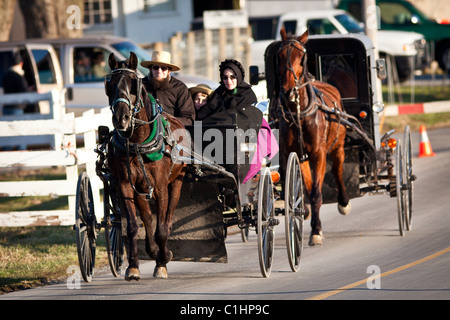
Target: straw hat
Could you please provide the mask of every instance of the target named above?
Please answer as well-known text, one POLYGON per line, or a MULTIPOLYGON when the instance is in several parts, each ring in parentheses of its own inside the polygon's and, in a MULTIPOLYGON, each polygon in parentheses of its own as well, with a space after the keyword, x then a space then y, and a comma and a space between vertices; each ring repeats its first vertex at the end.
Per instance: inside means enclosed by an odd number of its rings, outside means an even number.
POLYGON ((145 67, 150 69, 153 65, 166 66, 172 69, 170 70, 172 71, 176 71, 180 70, 180 67, 171 63, 171 55, 169 52, 165 51, 153 51, 152 56, 152 60, 150 61, 143 61, 141 62, 141 66, 145 67))
POLYGON ((208 85, 204 84, 200 84, 194 87, 189 88, 189 91, 192 96, 197 93, 202 93, 207 95, 208 97, 213 91, 208 85))

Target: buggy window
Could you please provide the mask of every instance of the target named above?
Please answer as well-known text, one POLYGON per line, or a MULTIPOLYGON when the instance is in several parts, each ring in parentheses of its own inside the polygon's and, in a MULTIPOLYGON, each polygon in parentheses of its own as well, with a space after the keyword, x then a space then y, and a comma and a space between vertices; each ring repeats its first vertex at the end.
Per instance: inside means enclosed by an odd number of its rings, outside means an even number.
POLYGON ((252 31, 252 35, 255 41, 262 40, 271 40, 276 38, 276 30, 278 22, 278 17, 263 17, 261 18, 250 18, 249 21, 252 31))
POLYGON ((283 22, 283 25, 285 29, 287 34, 291 34, 293 35, 297 33, 297 21, 295 20, 287 20, 283 22))
POLYGON ((336 87, 339 91, 343 99, 354 99, 358 97, 356 61, 356 56, 353 54, 348 54, 344 55, 326 55, 320 56, 319 68, 320 68, 319 72, 320 80, 328 83, 336 87))

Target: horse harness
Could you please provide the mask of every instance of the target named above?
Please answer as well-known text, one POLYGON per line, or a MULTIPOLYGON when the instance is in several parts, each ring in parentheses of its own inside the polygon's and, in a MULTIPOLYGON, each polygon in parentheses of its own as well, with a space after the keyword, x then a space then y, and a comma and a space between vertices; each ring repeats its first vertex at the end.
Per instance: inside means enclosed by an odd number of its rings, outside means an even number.
POLYGON ((151 161, 156 161, 161 159, 165 155, 172 156, 165 149, 166 144, 174 148, 176 144, 171 132, 170 124, 162 115, 162 108, 159 102, 150 94, 148 94, 151 101, 151 107, 150 114, 153 118, 149 121, 144 121, 136 118, 136 115, 141 111, 144 104, 142 98, 142 79, 138 76, 136 71, 126 68, 119 68, 112 71, 111 74, 105 77, 105 84, 110 81, 112 74, 120 74, 121 76, 117 85, 116 95, 110 107, 113 114, 116 112, 115 109, 116 104, 120 102, 127 104, 131 112, 131 134, 126 138, 121 131, 114 129, 111 142, 115 148, 126 152, 126 165, 131 187, 138 194, 145 197, 148 202, 152 200, 153 189, 145 169, 142 155, 144 155, 151 161), (131 181, 130 154, 136 156, 144 176, 144 178, 148 186, 148 193, 143 193, 139 192, 131 181), (119 87, 124 77, 130 73, 136 75, 137 85, 136 100, 133 106, 131 102, 128 84, 126 84, 126 90, 119 87), (142 143, 132 143, 129 140, 137 126, 147 125, 151 126, 151 132, 148 138, 142 143), (118 98, 120 94, 124 94, 126 98, 118 98))

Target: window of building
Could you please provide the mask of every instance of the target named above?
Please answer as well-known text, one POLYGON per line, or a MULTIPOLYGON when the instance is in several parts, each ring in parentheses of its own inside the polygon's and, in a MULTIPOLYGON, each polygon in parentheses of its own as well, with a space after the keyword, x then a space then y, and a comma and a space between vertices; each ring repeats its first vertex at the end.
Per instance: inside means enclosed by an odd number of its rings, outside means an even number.
POLYGON ((84 0, 84 23, 87 25, 101 24, 112 23, 112 19, 111 0, 84 0))
POLYGON ((168 12, 175 11, 176 9, 176 0, 144 0, 144 7, 143 11, 146 12, 168 12))

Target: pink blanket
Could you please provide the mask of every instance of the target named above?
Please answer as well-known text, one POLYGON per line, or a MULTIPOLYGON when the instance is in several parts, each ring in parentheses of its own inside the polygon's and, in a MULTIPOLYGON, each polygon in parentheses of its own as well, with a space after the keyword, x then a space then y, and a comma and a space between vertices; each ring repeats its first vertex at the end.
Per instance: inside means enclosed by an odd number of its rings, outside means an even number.
POLYGON ((267 121, 263 117, 261 129, 259 130, 257 142, 257 149, 254 155, 248 172, 242 183, 246 182, 258 173, 261 167, 263 159, 267 156, 269 160, 273 158, 278 152, 279 148, 277 141, 267 121))

